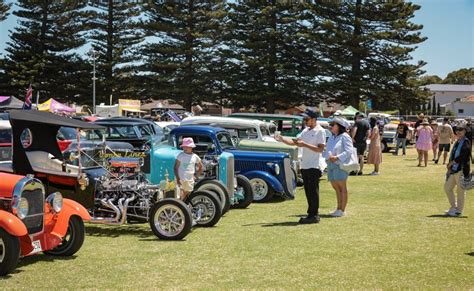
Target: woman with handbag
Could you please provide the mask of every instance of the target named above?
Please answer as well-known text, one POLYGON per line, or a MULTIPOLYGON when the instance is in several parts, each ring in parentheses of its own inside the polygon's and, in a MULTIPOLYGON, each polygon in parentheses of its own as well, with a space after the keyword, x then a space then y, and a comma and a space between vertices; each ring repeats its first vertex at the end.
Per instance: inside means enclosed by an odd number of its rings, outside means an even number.
POLYGON ((358 171, 358 161, 357 154, 354 150, 352 139, 347 132, 349 125, 348 121, 339 117, 335 117, 331 123, 331 131, 333 135, 329 138, 326 150, 323 154, 327 161, 327 169, 328 179, 336 192, 337 198, 337 208, 333 213, 329 214, 334 217, 341 217, 345 215, 345 211, 348 199, 347 180, 350 171, 354 170, 358 171))
POLYGON ((445 214, 449 216, 460 216, 463 212, 466 190, 464 180, 471 179, 470 167, 471 159, 471 141, 466 136, 466 126, 462 124, 456 127, 455 132, 457 139, 451 152, 447 169, 446 179, 444 189, 446 193, 451 207, 445 214), (457 197, 455 196, 454 189, 456 186, 457 197))

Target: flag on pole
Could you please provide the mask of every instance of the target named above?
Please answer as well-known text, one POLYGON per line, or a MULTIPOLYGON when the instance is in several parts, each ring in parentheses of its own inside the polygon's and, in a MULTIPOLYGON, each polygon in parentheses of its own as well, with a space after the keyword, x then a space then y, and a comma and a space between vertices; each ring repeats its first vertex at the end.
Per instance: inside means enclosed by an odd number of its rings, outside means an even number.
POLYGON ((31 110, 32 106, 31 97, 32 99, 32 89, 31 82, 27 91, 24 103, 22 109, 25 110, 31 110))

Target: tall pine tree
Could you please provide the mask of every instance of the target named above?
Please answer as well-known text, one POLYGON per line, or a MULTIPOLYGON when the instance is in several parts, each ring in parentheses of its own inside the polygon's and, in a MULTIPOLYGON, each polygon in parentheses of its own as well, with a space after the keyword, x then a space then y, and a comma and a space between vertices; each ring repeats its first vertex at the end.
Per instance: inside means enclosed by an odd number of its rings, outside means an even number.
POLYGON ((321 86, 327 89, 323 92, 329 97, 343 104, 351 105, 357 108, 361 100, 366 99, 373 100, 375 108, 382 109, 393 107, 403 109, 417 102, 424 102, 424 94, 417 88, 416 81, 423 72, 421 68, 425 63, 420 61, 416 64, 410 63, 411 59, 410 53, 416 49, 416 45, 426 40, 420 33, 422 25, 414 24, 411 20, 420 6, 404 1, 390 1, 378 0, 372 1, 350 0, 348 1, 319 1, 314 5, 315 15, 315 20, 323 23, 325 33, 323 54, 331 65, 332 71, 329 78, 321 86))
POLYGON ((204 1, 200 0, 188 0, 182 1, 149 2, 145 7, 145 13, 147 21, 144 25, 146 35, 150 42, 143 46, 141 53, 143 58, 143 64, 141 71, 143 82, 150 97, 173 98, 181 102, 186 109, 190 110, 192 105, 208 98, 211 93, 212 81, 209 67, 216 52, 219 40, 221 21, 225 15, 224 4, 223 0, 204 1))
POLYGON ((7 18, 9 9, 10 9, 11 5, 12 4, 8 4, 4 2, 6 1, 0 0, 0 22, 1 22, 7 18))
POLYGON ((61 100, 73 101, 75 96, 86 94, 83 84, 78 82, 85 71, 81 69, 82 61, 73 50, 82 46, 85 42, 81 36, 83 32, 84 15, 81 10, 86 6, 85 1, 39 1, 19 0, 16 4, 19 8, 12 13, 18 17, 18 26, 10 34, 10 40, 7 44, 7 54, 4 66, 5 72, 9 79, 9 93, 23 96, 26 88, 32 83, 35 91, 39 90, 45 99, 52 97, 61 100))
POLYGON ((141 7, 137 4, 130 1, 122 1, 112 0, 100 1, 91 1, 90 5, 95 8, 90 11, 92 29, 90 35, 90 39, 92 39, 92 46, 96 52, 95 56, 89 55, 91 58, 95 57, 97 61, 97 101, 107 101, 112 94, 118 97, 128 97, 135 98, 139 97, 136 81, 135 71, 139 57, 137 51, 138 45, 143 39, 143 34, 138 26, 141 7))

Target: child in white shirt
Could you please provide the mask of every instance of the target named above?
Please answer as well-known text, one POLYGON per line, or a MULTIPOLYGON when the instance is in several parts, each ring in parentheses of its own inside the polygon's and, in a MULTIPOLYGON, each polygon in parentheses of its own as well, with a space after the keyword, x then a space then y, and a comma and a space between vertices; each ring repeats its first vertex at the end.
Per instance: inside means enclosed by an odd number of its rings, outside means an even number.
POLYGON ((194 189, 194 183, 196 179, 195 174, 197 165, 198 171, 198 175, 201 174, 203 169, 201 160, 198 155, 193 153, 193 148, 196 147, 192 138, 183 138, 183 142, 181 146, 183 152, 179 154, 175 163, 174 169, 174 173, 176 178, 176 183, 181 189, 181 193, 180 198, 184 201, 187 197, 194 189))

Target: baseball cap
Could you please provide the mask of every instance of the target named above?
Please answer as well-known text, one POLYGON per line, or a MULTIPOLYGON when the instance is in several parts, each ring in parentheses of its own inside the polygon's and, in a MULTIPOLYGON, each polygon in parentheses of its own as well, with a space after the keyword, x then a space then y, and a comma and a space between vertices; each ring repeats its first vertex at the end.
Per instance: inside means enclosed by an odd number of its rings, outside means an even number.
POLYGON ((305 118, 318 118, 318 113, 317 113, 310 109, 306 109, 301 115, 302 116, 305 118))

